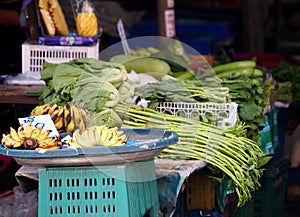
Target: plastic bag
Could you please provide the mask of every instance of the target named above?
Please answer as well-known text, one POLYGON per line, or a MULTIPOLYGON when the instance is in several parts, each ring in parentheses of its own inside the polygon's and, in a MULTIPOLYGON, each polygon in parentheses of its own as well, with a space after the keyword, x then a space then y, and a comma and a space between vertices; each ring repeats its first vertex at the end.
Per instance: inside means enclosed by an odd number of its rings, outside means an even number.
POLYGON ((0 216, 4 216, 25 217, 36 217, 38 212, 38 197, 37 190, 34 190, 27 193, 23 193, 22 189, 20 186, 16 186, 13 190, 14 195, 1 199, 0 202, 0 216))
POLYGON ((77 32, 79 36, 87 37, 91 37, 95 36, 100 33, 99 32, 100 26, 96 14, 94 6, 90 1, 86 0, 84 0, 79 6, 76 16, 76 24, 77 32))

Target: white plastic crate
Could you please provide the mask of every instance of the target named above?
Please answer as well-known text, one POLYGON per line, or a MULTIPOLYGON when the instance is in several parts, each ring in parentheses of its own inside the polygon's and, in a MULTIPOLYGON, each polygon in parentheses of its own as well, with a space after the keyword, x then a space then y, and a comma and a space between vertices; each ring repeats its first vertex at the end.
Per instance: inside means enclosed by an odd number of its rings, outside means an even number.
POLYGON ((210 102, 204 103, 196 103, 174 102, 165 102, 160 104, 156 108, 156 110, 162 113, 168 113, 176 116, 180 116, 192 119, 193 118, 199 118, 199 116, 204 116, 209 115, 213 121, 214 120, 216 125, 222 129, 226 129, 233 126, 236 122, 238 117, 237 112, 238 105, 234 102, 228 103, 214 103, 210 102))
POLYGON ((31 44, 28 42, 22 43, 22 74, 28 71, 35 72, 39 72, 42 70, 42 66, 44 62, 55 63, 67 62, 68 61, 79 58, 93 58, 98 59, 99 53, 99 41, 95 45, 89 46, 53 46, 41 45, 31 44))

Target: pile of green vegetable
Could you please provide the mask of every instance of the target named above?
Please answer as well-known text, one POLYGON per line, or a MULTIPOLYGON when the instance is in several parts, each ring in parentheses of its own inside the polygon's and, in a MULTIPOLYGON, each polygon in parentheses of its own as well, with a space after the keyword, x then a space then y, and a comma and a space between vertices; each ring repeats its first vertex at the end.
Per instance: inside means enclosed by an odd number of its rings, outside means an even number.
POLYGON ((299 82, 300 78, 300 66, 289 63, 285 61, 281 61, 276 68, 272 69, 269 70, 273 77, 277 82, 279 82, 280 87, 280 91, 278 97, 277 95, 277 100, 283 102, 289 103, 293 101, 299 101, 300 99, 300 86, 299 82))
POLYGON ((165 80, 154 83, 151 83, 135 88, 135 94, 139 96, 144 99, 150 100, 151 107, 155 107, 158 103, 165 102, 217 102, 222 103, 226 102, 230 99, 229 88, 221 86, 219 79, 210 78, 205 80, 205 82, 199 81, 180 80, 174 79, 165 80))
POLYGON ((91 124, 104 124, 108 123, 113 126, 120 126, 122 121, 112 108, 121 101, 124 101, 133 95, 133 88, 131 84, 127 79, 127 72, 122 64, 112 63, 98 60, 91 58, 80 58, 65 63, 53 64, 45 62, 41 71, 41 78, 45 81, 46 86, 39 94, 39 98, 40 104, 56 104, 61 105, 73 103, 79 105, 88 109, 91 115, 91 124))
POLYGON ((162 152, 159 157, 163 158, 182 159, 196 159, 205 161, 211 170, 214 171, 216 181, 223 182, 229 179, 233 183, 232 187, 239 197, 239 201, 238 206, 242 205, 251 199, 251 193, 260 187, 260 178, 263 173, 262 167, 267 163, 270 158, 262 152, 257 143, 247 138, 244 126, 239 124, 232 128, 225 130, 219 128, 213 125, 205 123, 195 119, 189 119, 177 116, 166 114, 162 114, 152 109, 134 105, 128 106, 123 104, 119 104, 114 109, 124 118, 123 127, 142 128, 153 128, 173 131, 177 133, 179 137, 178 143, 167 147, 162 152))
POLYGON ((264 72, 257 68, 256 62, 251 60, 246 60, 244 61, 237 61, 219 65, 212 68, 218 77, 222 79, 222 86, 229 88, 230 100, 238 104, 238 116, 240 121, 244 123, 247 127, 247 138, 251 139, 256 142, 259 143, 261 139, 260 131, 263 129, 263 123, 267 118, 264 112, 265 107, 268 105, 269 101, 270 94, 274 87, 267 79, 256 79, 259 78, 264 78, 264 72))

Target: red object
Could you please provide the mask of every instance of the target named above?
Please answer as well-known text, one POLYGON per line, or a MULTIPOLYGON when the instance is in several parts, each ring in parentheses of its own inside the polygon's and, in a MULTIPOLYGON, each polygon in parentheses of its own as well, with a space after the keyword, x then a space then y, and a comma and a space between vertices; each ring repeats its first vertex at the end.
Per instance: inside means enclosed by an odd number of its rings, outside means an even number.
POLYGON ((8 166, 9 166, 13 159, 12 157, 4 156, 5 155, 0 155, 0 172, 4 171, 8 166))
POLYGON ((237 60, 247 60, 256 59, 257 65, 263 68, 269 69, 273 69, 276 68, 281 61, 285 61, 291 63, 291 64, 300 65, 300 62, 295 59, 292 58, 282 54, 266 53, 237 53, 236 56, 237 60))

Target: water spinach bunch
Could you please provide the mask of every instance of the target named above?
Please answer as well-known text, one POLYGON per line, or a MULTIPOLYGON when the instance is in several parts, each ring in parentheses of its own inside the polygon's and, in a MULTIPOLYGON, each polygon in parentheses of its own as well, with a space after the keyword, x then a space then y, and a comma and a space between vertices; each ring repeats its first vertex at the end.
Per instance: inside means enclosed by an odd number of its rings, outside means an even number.
POLYGON ((241 206, 251 199, 251 193, 260 187, 260 179, 263 173, 263 167, 270 159, 266 154, 262 152, 257 143, 249 139, 245 135, 245 129, 243 125, 239 124, 229 129, 224 130, 213 125, 202 122, 196 119, 191 119, 158 112, 152 109, 134 105, 130 105, 118 104, 114 109, 123 119, 123 127, 140 128, 153 128, 172 131, 177 133, 179 137, 178 143, 165 148, 158 157, 162 158, 183 159, 195 159, 205 161, 211 168, 215 168, 213 172, 221 172, 224 176, 222 180, 218 177, 214 177, 216 181, 232 180, 232 187, 239 197, 238 206, 241 206))

